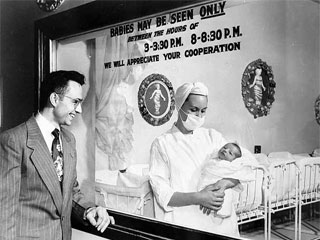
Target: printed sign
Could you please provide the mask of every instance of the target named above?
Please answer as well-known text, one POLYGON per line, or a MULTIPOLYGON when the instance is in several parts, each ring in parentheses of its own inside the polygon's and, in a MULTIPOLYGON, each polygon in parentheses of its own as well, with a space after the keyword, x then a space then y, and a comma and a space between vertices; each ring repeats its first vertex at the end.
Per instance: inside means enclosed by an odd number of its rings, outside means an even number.
POLYGON ((209 55, 218 54, 235 51, 240 51, 241 47, 241 39, 243 35, 240 25, 234 25, 223 27, 215 27, 210 20, 225 16, 226 1, 216 1, 203 4, 196 4, 193 8, 183 9, 151 18, 143 19, 139 21, 124 24, 110 28, 109 35, 112 40, 126 35, 126 45, 143 43, 141 48, 143 52, 143 56, 138 56, 132 55, 126 56, 116 55, 121 57, 104 62, 104 69, 119 68, 129 66, 134 66, 165 61, 173 61, 209 55))

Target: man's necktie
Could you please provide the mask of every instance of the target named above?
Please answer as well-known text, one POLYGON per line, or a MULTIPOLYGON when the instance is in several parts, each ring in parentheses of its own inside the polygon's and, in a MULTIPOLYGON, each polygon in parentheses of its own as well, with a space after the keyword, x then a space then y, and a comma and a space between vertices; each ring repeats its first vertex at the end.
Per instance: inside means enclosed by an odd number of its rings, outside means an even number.
POLYGON ((52 143, 52 156, 54 164, 59 181, 62 182, 63 178, 63 156, 62 149, 59 137, 59 131, 60 130, 56 129, 52 132, 52 134, 54 137, 54 139, 52 143))

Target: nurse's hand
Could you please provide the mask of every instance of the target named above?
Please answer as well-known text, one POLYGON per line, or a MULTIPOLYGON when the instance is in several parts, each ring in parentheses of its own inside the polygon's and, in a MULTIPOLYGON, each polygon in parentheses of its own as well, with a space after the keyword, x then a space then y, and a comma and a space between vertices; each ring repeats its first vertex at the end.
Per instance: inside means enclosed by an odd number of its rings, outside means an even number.
POLYGON ((217 211, 221 209, 223 201, 224 201, 224 191, 218 188, 214 184, 210 184, 212 185, 209 185, 199 192, 200 198, 200 203, 199 201, 200 208, 203 212, 203 213, 208 215, 213 209, 213 211, 217 211))

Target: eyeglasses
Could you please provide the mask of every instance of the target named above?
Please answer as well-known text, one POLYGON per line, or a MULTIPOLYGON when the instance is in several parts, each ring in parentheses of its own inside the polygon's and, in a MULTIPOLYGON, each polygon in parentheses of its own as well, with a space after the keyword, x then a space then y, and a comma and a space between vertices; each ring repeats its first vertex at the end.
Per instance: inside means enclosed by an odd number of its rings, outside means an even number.
POLYGON ((76 109, 81 103, 82 105, 83 99, 78 99, 72 98, 70 97, 65 95, 64 97, 66 97, 70 99, 71 100, 72 100, 73 105, 74 103, 74 109, 76 109))

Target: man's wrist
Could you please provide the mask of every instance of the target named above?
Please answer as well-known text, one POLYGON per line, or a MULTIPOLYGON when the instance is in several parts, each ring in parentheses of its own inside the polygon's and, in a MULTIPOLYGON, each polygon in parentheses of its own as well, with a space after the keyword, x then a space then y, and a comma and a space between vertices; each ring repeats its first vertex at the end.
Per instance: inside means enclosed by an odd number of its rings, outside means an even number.
POLYGON ((83 220, 87 220, 87 216, 89 212, 93 211, 95 208, 96 207, 91 207, 87 208, 84 212, 83 216, 83 220))

